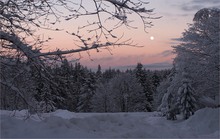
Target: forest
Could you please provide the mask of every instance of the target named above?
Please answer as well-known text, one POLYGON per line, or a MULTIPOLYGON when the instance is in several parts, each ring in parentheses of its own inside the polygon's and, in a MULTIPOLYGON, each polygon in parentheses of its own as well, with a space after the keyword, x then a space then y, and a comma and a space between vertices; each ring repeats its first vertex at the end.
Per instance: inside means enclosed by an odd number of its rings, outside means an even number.
MULTIPOLYGON (((50 112, 59 109, 66 109, 73 112, 124 112, 151 111, 155 110, 156 106, 154 106, 153 98, 155 95, 156 89, 160 82, 168 76, 171 70, 153 71, 143 69, 143 65, 141 63, 137 64, 137 67, 133 70, 122 71, 113 69, 109 69, 104 71, 101 70, 101 66, 99 66, 97 71, 92 71, 78 63, 71 64, 65 59, 61 65, 47 66, 47 69, 54 78, 52 82, 56 87, 49 84, 52 84, 42 77, 41 71, 34 71, 30 69, 30 72, 23 73, 22 78, 19 76, 14 79, 15 84, 22 87, 22 92, 28 92, 22 98, 13 94, 15 93, 7 87, 2 86, 1 95, 1 109, 10 110, 16 110, 29 109, 33 111, 46 112, 50 112), (31 106, 38 106, 36 107, 29 107, 31 106)), ((18 69, 14 68, 10 70, 8 77, 15 78, 18 69)), ((24 68, 25 64, 20 63, 20 68, 24 68)))

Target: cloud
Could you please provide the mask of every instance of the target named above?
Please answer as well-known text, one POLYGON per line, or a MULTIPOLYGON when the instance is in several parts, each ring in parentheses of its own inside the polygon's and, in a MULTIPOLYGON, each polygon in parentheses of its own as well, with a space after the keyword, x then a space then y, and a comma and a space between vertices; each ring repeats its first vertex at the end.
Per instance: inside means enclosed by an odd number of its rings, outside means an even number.
POLYGON ((172 50, 166 50, 162 52, 159 54, 159 55, 163 57, 167 57, 173 55, 172 50))
POLYGON ((218 0, 192 0, 193 3, 199 3, 197 4, 206 3, 219 4, 220 4, 220 1, 218 0))
POLYGON ((172 45, 178 45, 182 42, 181 38, 170 38, 170 41, 168 43, 172 45))
POLYGON ((170 40, 172 41, 181 42, 183 40, 180 38, 171 38, 170 40))
MULTIPOLYGON (((183 14, 178 14, 174 13, 162 12, 161 15, 165 17, 181 17, 179 16, 184 17, 186 17, 192 15, 190 14, 185 13, 183 14)), ((178 18, 175 18, 176 21, 178 18)))
POLYGON ((105 69, 111 67, 119 67, 125 65, 134 65, 139 62, 144 63, 142 64, 159 63, 165 61, 172 61, 172 58, 171 58, 173 55, 172 50, 165 50, 163 51, 158 53, 152 54, 148 54, 130 55, 121 55, 115 56, 117 55, 111 56, 105 56, 97 58, 92 58, 92 60, 88 59, 82 59, 80 62, 88 67, 95 69, 97 69, 97 66, 100 65, 101 65, 103 69, 105 69))
POLYGON ((184 4, 183 6, 182 4, 181 10, 186 11, 198 11, 198 10, 203 8, 205 6, 201 5, 192 5, 184 4))
POLYGON ((118 58, 119 61, 132 61, 136 60, 138 62, 147 57, 151 57, 145 54, 141 54, 139 55, 133 55, 123 56, 118 58))
POLYGON ((99 61, 97 62, 102 61, 110 61, 114 59, 114 57, 113 56, 109 56, 109 57, 95 58, 91 60, 95 61, 99 61))
POLYGON ((121 61, 125 61, 133 63, 136 61, 136 62, 140 62, 145 59, 153 59, 164 58, 169 57, 173 55, 172 50, 165 50, 159 53, 153 54, 149 54, 135 55, 123 56, 118 58, 117 60, 123 62, 121 61))
POLYGON ((214 7, 216 8, 220 7, 220 0, 192 0, 191 2, 180 4, 182 5, 175 5, 181 8, 180 9, 186 12, 195 12, 203 8, 214 8, 214 7))

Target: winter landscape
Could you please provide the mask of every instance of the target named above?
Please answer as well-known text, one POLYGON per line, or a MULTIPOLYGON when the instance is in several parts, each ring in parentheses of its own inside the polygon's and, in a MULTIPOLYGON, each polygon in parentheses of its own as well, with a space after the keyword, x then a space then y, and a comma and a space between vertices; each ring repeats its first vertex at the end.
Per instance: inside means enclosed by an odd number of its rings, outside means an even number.
POLYGON ((206 138, 220 138, 220 102, 219 98, 220 74, 220 2, 216 0, 211 1, 199 0, 188 0, 179 4, 172 0, 147 1, 143 0, 78 0, 74 1, 64 0, 1 0, 0 5, 0 97, 1 101, 0 110, 0 138, 7 138, 144 138, 206 138), (187 19, 183 26, 182 24, 187 19))

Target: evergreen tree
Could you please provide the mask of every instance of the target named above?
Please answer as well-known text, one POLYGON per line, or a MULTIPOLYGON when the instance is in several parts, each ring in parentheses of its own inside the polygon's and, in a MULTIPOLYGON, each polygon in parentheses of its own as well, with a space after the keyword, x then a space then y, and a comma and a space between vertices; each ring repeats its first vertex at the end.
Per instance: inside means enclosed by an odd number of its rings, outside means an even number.
POLYGON ((98 68, 96 72, 96 75, 99 79, 101 77, 102 73, 101 67, 102 66, 98 65, 98 68))
MULTIPOLYGON (((164 108, 166 107, 167 101, 166 103, 164 99, 167 97, 163 98, 164 96, 167 92, 168 87, 170 86, 170 82, 169 79, 164 79, 157 88, 155 93, 154 94, 154 103, 155 109, 157 109, 159 111, 164 111, 164 108)), ((163 115, 165 115, 165 112, 163 112, 163 115)))
POLYGON ((153 102, 153 94, 152 85, 149 77, 148 79, 147 76, 146 72, 143 68, 143 65, 140 63, 138 63, 136 68, 135 71, 136 77, 138 81, 143 88, 143 92, 145 95, 146 101, 146 105, 145 107, 147 111, 152 111, 153 107, 152 108, 153 104, 152 106, 153 102))
POLYGON ((191 115, 193 115, 196 109, 196 105, 197 101, 196 99, 195 92, 191 85, 188 76, 187 78, 188 74, 187 73, 183 73, 183 78, 182 83, 183 83, 181 87, 179 88, 178 93, 178 103, 180 110, 182 113, 184 117, 184 119, 188 119, 191 115))
POLYGON ((56 108, 56 106, 55 99, 58 97, 50 83, 49 85, 46 80, 42 77, 42 69, 38 69, 37 71, 32 70, 32 75, 34 78, 34 82, 33 86, 35 87, 35 92, 34 97, 37 102, 37 110, 39 111, 46 112, 50 112, 55 110, 56 108))
POLYGON ((146 109, 145 107, 147 102, 145 98, 145 94, 143 92, 143 88, 138 82, 135 76, 135 75, 127 73, 121 73, 115 77, 109 82, 110 84, 109 90, 110 90, 112 96, 111 99, 112 107, 112 111, 117 112, 130 112, 141 111, 145 111, 146 109))
POLYGON ((162 112, 162 115, 167 117, 168 120, 176 120, 176 114, 179 112, 176 97, 177 99, 177 93, 176 93, 178 89, 179 83, 177 79, 176 72, 175 68, 172 68, 171 72, 166 80, 162 81, 160 85, 157 89, 158 94, 156 98, 158 103, 161 103, 158 108, 157 110, 162 112))
MULTIPOLYGON (((96 80, 97 80, 97 84, 101 83, 102 82, 102 78, 103 74, 102 76, 102 70, 100 65, 98 65, 98 68, 95 74, 96 80)), ((104 80, 104 79, 103 78, 103 80, 104 80)))
POLYGON ((105 70, 102 75, 102 80, 103 82, 107 82, 113 78, 118 74, 115 70, 116 69, 112 69, 110 68, 106 70, 105 70))
POLYGON ((77 111, 80 112, 91 112, 92 110, 92 98, 95 92, 96 88, 97 88, 95 75, 90 71, 91 72, 86 71, 87 73, 86 77, 82 79, 82 84, 79 96, 79 101, 77 105, 77 111))
POLYGON ((71 69, 72 70, 70 65, 67 59, 64 59, 62 62, 60 67, 62 72, 61 72, 63 77, 69 77, 71 73, 71 69))
POLYGON ((110 86, 109 82, 103 82, 102 84, 102 82, 97 85, 97 88, 94 95, 93 94, 92 102, 93 112, 111 112, 112 108, 112 103, 113 105, 112 98, 113 97, 110 91, 110 86))
POLYGON ((59 86, 57 89, 59 93, 59 95, 63 97, 63 101, 58 101, 57 103, 57 107, 61 109, 66 109, 72 111, 76 110, 72 107, 76 105, 75 101, 74 90, 73 92, 74 88, 73 83, 74 83, 73 76, 73 69, 72 64, 69 63, 67 59, 64 59, 59 67, 57 64, 53 70, 53 76, 56 78, 54 79, 59 86))
POLYGON ((152 77, 152 81, 154 88, 157 88, 160 82, 160 78, 155 70, 152 77))

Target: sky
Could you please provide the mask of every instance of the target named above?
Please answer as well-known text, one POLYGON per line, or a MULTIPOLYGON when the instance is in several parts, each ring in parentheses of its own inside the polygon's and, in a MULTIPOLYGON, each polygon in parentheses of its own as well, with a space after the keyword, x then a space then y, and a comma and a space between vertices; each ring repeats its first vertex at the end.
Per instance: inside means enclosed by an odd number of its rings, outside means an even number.
MULTIPOLYGON (((148 9, 154 8, 154 16, 162 16, 162 18, 154 20, 153 21, 154 26, 147 29, 148 33, 144 32, 143 27, 140 23, 141 21, 137 19, 136 24, 138 25, 138 29, 134 30, 127 30, 123 27, 122 30, 127 38, 132 38, 134 42, 145 47, 112 47, 110 52, 106 50, 102 50, 98 53, 94 50, 90 51, 88 56, 88 53, 74 54, 69 59, 73 60, 78 58, 79 56, 81 57, 80 62, 84 65, 90 67, 88 68, 96 69, 99 64, 104 68, 126 66, 135 65, 139 62, 143 64, 166 63, 172 64, 173 59, 175 56, 172 52, 172 46, 179 44, 175 40, 176 38, 180 38, 184 30, 188 28, 188 24, 193 23, 193 16, 199 9, 211 7, 220 7, 220 1, 218 0, 161 0, 142 0, 150 2, 147 6, 148 9)), ((55 36, 53 41, 48 45, 48 49, 58 48, 63 50, 72 48, 74 43, 73 39, 70 36, 58 34, 58 36, 55 36)), ((83 21, 77 22, 80 23, 87 19, 79 19, 83 21)))

